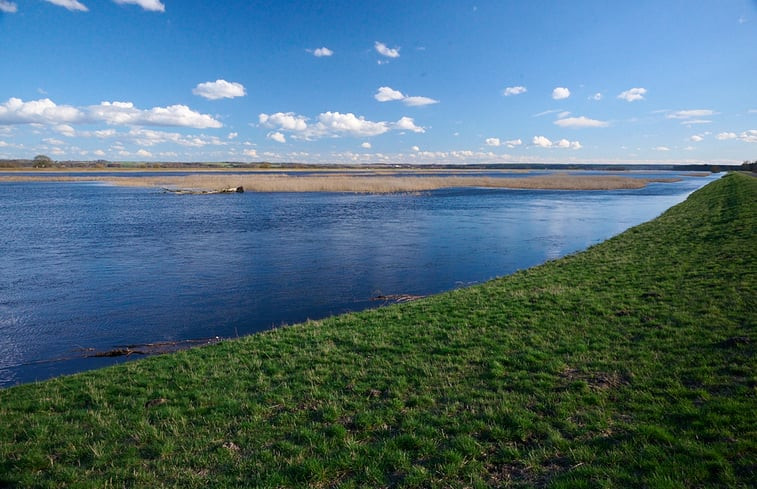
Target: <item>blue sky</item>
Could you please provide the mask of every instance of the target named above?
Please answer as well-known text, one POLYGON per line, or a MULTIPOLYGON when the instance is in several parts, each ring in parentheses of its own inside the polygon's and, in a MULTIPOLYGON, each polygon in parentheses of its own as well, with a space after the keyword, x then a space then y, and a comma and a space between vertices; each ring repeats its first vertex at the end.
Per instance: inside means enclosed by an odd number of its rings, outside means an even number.
POLYGON ((757 0, 525 1, 340 1, 58 0, 0 0, 0 158, 30 158, 42 153, 59 160, 180 161, 293 161, 313 163, 501 163, 522 162, 679 163, 700 162, 737 163, 757 157, 757 0))

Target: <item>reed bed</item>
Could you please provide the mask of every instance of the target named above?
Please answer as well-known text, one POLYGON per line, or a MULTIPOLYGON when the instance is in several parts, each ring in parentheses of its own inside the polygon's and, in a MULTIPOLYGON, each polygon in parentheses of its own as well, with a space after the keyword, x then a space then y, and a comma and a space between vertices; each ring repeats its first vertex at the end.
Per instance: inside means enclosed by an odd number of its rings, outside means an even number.
POLYGON ((245 191, 262 192, 339 192, 362 193, 408 193, 450 188, 469 188, 474 187, 491 188, 570 190, 640 189, 652 182, 676 182, 680 178, 639 178, 615 175, 574 175, 562 173, 519 177, 433 176, 350 175, 342 173, 325 175, 251 174, 204 174, 156 176, 116 176, 98 177, 76 176, 32 176, 10 175, 0 176, 0 181, 104 181, 123 186, 148 187, 161 187, 173 189, 214 190, 224 188, 243 186, 245 191))

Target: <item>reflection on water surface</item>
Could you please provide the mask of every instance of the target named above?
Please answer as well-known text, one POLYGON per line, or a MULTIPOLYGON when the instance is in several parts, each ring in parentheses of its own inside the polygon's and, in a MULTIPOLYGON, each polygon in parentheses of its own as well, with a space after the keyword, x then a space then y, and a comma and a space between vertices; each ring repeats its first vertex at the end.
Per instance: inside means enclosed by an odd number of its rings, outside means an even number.
POLYGON ((288 194, 255 194, 176 196, 155 190, 82 183, 0 183, 0 387, 115 363, 123 358, 81 358, 81 349, 106 350, 129 344, 244 335, 280 325, 378 305, 371 297, 398 294, 425 295, 493 278, 580 250, 654 217, 715 177, 686 177, 679 183, 653 184, 642 190, 585 192, 472 189, 451 189, 415 195, 288 194))

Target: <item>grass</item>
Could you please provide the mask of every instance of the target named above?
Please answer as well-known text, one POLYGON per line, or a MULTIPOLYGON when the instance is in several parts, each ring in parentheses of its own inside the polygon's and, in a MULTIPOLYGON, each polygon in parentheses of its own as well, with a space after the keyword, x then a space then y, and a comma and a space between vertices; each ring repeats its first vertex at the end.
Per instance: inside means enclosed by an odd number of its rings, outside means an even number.
POLYGON ((757 179, 734 173, 704 187, 654 221, 638 226, 584 252, 484 284, 408 303, 298 325, 219 344, 0 391, 0 486, 42 488, 65 487, 425 487, 674 488, 705 487, 755 488, 757 481, 755 245, 757 238, 757 179))
POLYGON ((405 176, 380 173, 371 175, 363 174, 331 173, 324 175, 254 174, 249 173, 229 174, 215 174, 206 172, 182 176, 171 175, 163 176, 129 176, 107 177, 75 176, 0 175, 0 181, 88 181, 97 180, 108 181, 117 185, 147 187, 165 187, 180 189, 214 190, 224 188, 243 186, 246 191, 267 192, 336 192, 381 193, 415 192, 457 187, 481 187, 527 189, 590 190, 631 189, 642 188, 651 182, 671 182, 681 180, 677 178, 660 178, 652 179, 613 175, 579 175, 566 173, 526 176, 520 178, 461 176, 436 177, 432 176, 405 176))

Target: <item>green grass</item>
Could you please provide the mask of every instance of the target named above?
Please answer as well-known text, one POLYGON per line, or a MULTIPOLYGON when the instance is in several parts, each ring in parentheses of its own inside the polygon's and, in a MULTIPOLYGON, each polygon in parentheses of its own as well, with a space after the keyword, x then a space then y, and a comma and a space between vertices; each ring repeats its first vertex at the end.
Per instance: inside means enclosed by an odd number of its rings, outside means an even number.
POLYGON ((211 346, 0 391, 0 487, 522 487, 578 488, 613 487, 753 487, 757 485, 756 317, 757 178, 733 173, 703 188, 659 218, 576 255, 481 285, 413 302, 289 327, 211 346))

